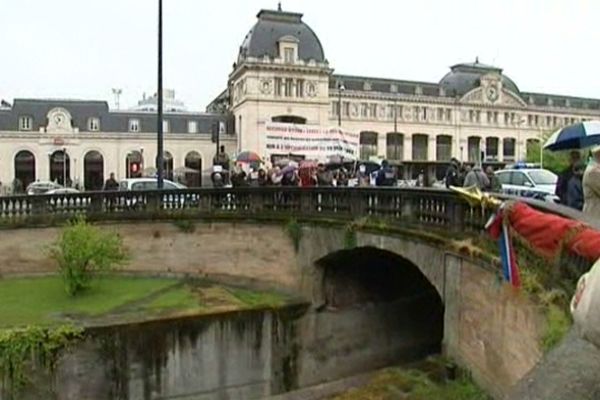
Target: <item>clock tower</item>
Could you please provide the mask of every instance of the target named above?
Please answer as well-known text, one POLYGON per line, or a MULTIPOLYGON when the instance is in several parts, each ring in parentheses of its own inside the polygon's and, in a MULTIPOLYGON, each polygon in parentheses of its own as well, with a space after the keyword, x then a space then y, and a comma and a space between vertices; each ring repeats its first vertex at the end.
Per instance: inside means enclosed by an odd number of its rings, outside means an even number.
POLYGON ((229 77, 228 89, 229 93, 230 109, 234 116, 239 151, 246 150, 254 151, 263 157, 267 156, 265 144, 266 124, 272 122, 318 125, 327 125, 329 121, 329 77, 332 72, 326 59, 320 41, 314 32, 302 19, 302 14, 287 12, 280 10, 262 10, 257 14, 258 21, 246 36, 240 48, 237 61, 229 77))

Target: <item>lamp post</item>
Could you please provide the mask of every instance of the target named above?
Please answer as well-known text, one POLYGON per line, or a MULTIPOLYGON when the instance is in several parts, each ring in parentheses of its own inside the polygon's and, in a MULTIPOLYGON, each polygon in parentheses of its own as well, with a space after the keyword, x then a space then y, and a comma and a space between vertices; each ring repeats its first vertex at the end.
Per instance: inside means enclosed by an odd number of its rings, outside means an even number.
POLYGON ((163 65, 162 60, 163 54, 162 31, 163 20, 162 19, 162 12, 163 4, 162 0, 158 0, 158 72, 157 105, 157 153, 158 151, 157 160, 157 185, 158 189, 163 189, 163 183, 164 154, 163 146, 163 75, 163 65))
POLYGON ((66 180, 67 176, 66 167, 66 156, 67 158, 66 148, 64 148, 62 149, 63 153, 63 186, 67 188, 67 184, 66 180))
POLYGON ((342 101, 341 103, 342 94, 345 90, 345 87, 342 83, 338 84, 338 126, 341 127, 342 115, 342 101))

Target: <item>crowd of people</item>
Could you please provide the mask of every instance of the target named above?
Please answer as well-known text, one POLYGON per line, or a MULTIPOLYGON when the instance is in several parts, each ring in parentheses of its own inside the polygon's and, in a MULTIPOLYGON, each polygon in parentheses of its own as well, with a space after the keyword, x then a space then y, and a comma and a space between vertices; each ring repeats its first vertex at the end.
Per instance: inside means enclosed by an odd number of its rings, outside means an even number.
POLYGON ((472 166, 468 164, 461 163, 458 159, 452 158, 448 169, 445 176, 445 184, 447 188, 454 187, 468 187, 477 186, 480 190, 498 193, 502 190, 502 185, 491 166, 487 166, 485 170, 479 165, 472 166))
POLYGON ((570 162, 568 167, 560 174, 556 187, 556 194, 560 199, 562 204, 582 211, 591 217, 600 220, 600 145, 591 149, 591 158, 588 163, 583 162, 580 151, 574 151, 570 153, 570 162))

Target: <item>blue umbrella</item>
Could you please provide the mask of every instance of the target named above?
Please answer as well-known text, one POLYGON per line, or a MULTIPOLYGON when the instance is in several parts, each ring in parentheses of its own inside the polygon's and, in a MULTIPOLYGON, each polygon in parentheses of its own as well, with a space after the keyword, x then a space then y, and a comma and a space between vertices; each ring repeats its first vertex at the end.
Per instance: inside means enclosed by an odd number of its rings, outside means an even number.
POLYGON ((600 145, 600 121, 586 121, 564 127, 554 132, 544 145, 544 148, 553 151, 580 149, 597 145, 600 145))

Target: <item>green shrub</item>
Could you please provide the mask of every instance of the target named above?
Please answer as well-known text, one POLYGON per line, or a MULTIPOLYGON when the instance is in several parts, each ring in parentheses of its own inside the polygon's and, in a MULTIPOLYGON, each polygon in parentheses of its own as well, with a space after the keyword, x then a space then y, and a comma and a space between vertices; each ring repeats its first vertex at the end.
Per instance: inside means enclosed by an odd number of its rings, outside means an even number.
POLYGON ((90 282, 96 273, 109 270, 125 261, 126 257, 122 239, 116 233, 104 232, 87 223, 83 217, 78 217, 64 228, 60 237, 50 250, 51 257, 57 261, 59 270, 63 278, 66 292, 72 296, 77 294, 89 286, 90 282))
POLYGON ((286 224, 285 229, 288 235, 292 241, 296 253, 299 251, 300 243, 302 236, 302 228, 296 219, 292 219, 286 224))
POLYGON ((28 375, 41 367, 51 373, 54 371, 60 352, 69 347, 74 342, 83 338, 83 329, 67 325, 63 325, 52 328, 44 328, 35 326, 23 328, 0 330, 0 384, 0 398, 15 399, 19 398, 19 392, 29 382, 28 375))
POLYGON ((346 226, 344 232, 343 245, 344 249, 345 249, 349 250, 354 248, 357 247, 357 236, 356 229, 357 229, 356 225, 351 223, 346 226))
POLYGON ((564 309, 554 304, 550 304, 547 309, 546 314, 547 322, 546 329, 542 338, 542 347, 545 352, 547 352, 559 343, 567 333, 571 326, 571 320, 568 314, 564 310, 564 309))

